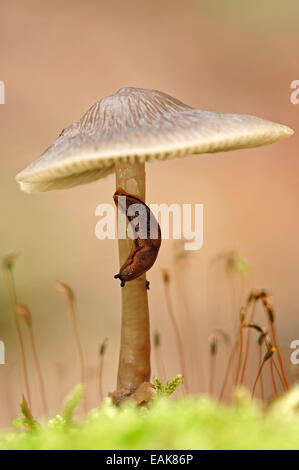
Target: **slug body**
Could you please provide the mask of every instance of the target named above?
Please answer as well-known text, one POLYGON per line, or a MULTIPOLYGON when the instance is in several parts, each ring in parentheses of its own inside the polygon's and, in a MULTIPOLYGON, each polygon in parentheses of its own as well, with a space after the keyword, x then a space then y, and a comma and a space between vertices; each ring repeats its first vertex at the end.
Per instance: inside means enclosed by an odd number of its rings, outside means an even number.
POLYGON ((151 268, 155 262, 158 254, 161 243, 161 232, 160 227, 157 221, 149 207, 145 203, 135 196, 125 192, 121 188, 115 192, 113 197, 115 204, 126 214, 127 218, 135 231, 137 237, 132 240, 132 248, 127 259, 121 268, 119 273, 113 277, 120 279, 122 288, 126 282, 134 280, 143 274, 151 268), (127 212, 131 210, 134 204, 134 215, 127 212), (133 223, 138 216, 138 225, 133 223), (138 205, 142 210, 138 212, 138 205), (135 207, 137 214, 135 213, 135 207))

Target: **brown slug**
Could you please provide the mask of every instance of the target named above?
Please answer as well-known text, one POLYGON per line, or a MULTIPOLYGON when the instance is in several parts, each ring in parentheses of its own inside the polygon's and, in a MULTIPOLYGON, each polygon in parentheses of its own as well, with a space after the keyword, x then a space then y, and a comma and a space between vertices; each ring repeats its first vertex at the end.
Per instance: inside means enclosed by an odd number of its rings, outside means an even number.
MULTIPOLYGON (((156 260, 161 243, 161 232, 160 227, 150 208, 141 200, 135 196, 126 192, 119 188, 115 193, 113 197, 115 203, 126 215, 131 225, 135 228, 136 238, 132 240, 132 248, 127 259, 121 268, 119 273, 113 277, 120 279, 122 288, 126 282, 131 281, 137 278, 147 271, 152 267, 156 260), (130 207, 136 204, 142 206, 143 210, 138 213, 138 206, 134 215, 128 214, 130 207), (140 222, 134 227, 134 221, 137 211, 140 222)), ((148 282, 146 286, 148 289, 148 282)))

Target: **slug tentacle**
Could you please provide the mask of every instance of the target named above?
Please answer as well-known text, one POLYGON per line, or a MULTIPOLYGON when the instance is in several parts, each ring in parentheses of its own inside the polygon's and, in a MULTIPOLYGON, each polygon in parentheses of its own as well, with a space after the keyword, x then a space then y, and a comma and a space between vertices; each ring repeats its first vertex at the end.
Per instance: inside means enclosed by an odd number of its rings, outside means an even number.
MULTIPOLYGON (((135 233, 136 237, 133 239, 132 248, 127 259, 121 268, 119 273, 113 277, 120 280, 123 288, 126 282, 136 279, 147 271, 152 267, 156 260, 161 243, 161 232, 159 224, 148 206, 141 200, 135 196, 128 193, 119 188, 115 193, 113 197, 115 203, 126 215, 135 233)), ((147 281, 146 288, 149 289, 149 284, 147 281)))

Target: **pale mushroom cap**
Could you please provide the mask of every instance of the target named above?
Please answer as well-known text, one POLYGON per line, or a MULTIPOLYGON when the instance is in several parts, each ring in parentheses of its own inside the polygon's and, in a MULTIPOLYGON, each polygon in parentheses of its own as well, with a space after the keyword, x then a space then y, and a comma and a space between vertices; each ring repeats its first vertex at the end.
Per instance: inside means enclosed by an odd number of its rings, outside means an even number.
POLYGON ((36 160, 16 176, 22 190, 29 193, 40 192, 56 189, 63 189, 87 183, 101 178, 113 172, 116 160, 121 159, 129 163, 175 158, 192 154, 209 153, 260 146, 276 142, 293 134, 293 130, 286 126, 252 116, 235 114, 209 112, 193 108, 164 93, 158 91, 126 87, 95 103, 81 119, 64 130, 49 148, 36 160))

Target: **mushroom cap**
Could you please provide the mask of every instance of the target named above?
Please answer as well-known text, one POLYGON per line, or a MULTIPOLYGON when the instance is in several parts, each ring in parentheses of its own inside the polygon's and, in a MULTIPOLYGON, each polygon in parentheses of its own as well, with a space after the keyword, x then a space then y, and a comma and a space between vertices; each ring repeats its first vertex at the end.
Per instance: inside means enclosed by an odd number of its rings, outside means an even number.
POLYGON ((208 153, 260 146, 272 143, 293 134, 293 130, 286 126, 268 121, 254 116, 211 112, 193 108, 164 93, 154 90, 125 87, 113 95, 96 102, 82 118, 65 129, 48 149, 37 159, 16 176, 22 190, 29 193, 41 192, 56 189, 64 189, 91 182, 106 176, 114 171, 116 161, 121 159, 129 164, 138 161, 164 160, 193 154, 208 153))

